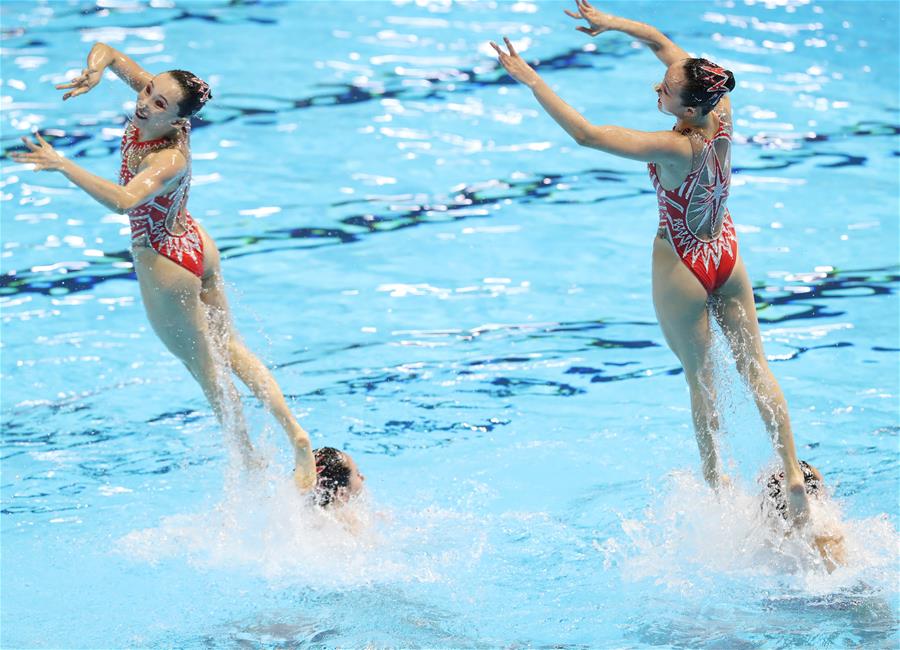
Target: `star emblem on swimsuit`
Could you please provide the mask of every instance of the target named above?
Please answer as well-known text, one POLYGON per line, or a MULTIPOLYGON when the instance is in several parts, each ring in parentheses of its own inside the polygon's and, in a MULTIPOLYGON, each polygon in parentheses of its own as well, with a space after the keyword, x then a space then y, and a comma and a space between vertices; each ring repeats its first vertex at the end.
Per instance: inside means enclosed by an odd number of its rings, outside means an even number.
POLYGON ((699 198, 698 208, 702 211, 703 216, 700 225, 710 224, 714 233, 718 228, 718 219, 729 193, 729 172, 723 166, 716 154, 715 149, 710 148, 710 160, 707 164, 709 183, 698 183, 698 189, 703 193, 699 198))

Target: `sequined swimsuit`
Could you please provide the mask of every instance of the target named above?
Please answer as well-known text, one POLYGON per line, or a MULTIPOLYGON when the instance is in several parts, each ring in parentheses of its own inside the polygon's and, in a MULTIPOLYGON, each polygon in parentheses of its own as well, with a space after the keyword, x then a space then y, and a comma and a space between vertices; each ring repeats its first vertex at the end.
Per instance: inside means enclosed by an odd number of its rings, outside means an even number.
POLYGON ((660 218, 659 229, 660 235, 668 239, 683 262, 693 273, 710 294, 723 285, 729 277, 736 262, 738 247, 734 225, 726 205, 730 184, 731 125, 724 113, 717 113, 720 123, 713 137, 707 140, 700 133, 687 132, 693 151, 692 169, 678 189, 668 190, 662 187, 655 163, 648 164, 649 173, 657 194, 660 218))
POLYGON ((187 129, 183 130, 175 140, 164 138, 143 142, 139 141, 139 129, 130 122, 121 141, 121 155, 120 184, 125 185, 134 178, 143 160, 148 154, 175 146, 181 148, 188 161, 188 167, 173 190, 159 195, 128 212, 132 239, 132 248, 149 247, 199 277, 203 276, 203 243, 198 228, 186 209, 191 178, 190 160, 187 129))

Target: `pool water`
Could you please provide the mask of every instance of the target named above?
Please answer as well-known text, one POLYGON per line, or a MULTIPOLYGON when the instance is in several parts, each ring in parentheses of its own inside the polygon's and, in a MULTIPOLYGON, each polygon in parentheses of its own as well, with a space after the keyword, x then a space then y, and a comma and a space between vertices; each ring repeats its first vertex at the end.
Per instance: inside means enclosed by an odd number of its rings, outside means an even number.
POLYGON ((210 81, 215 98, 194 127, 191 210, 220 245, 234 318, 246 342, 268 363, 314 442, 348 450, 367 476, 367 495, 354 506, 366 532, 355 536, 330 517, 304 509, 290 482, 291 456, 283 434, 247 394, 244 407, 269 467, 253 479, 233 476, 221 432, 200 391, 148 327, 128 254, 127 219, 110 213, 60 177, 2 161, 2 313, 2 647, 484 647, 893 647, 897 646, 900 331, 898 228, 898 6, 895 2, 755 2, 605 3, 602 9, 657 24, 681 45, 736 72, 734 176, 729 204, 754 287, 767 352, 790 405, 799 454, 824 472, 833 499, 817 505, 817 519, 844 522, 849 564, 829 575, 800 543, 775 534, 760 518, 758 479, 774 458, 764 428, 720 343, 717 365, 726 464, 735 488, 719 498, 702 485, 684 378, 654 319, 648 270, 658 211, 645 166, 576 147, 522 87, 500 72, 487 41, 509 35, 563 98, 593 121, 651 130, 671 128, 651 88, 665 71, 652 55, 619 33, 586 38, 556 2, 3 2, 2 141, 6 152, 35 127, 54 137, 54 146, 99 175, 115 179, 123 120, 133 109, 133 94, 113 78, 64 105, 53 87, 80 71, 91 43, 100 40, 126 52, 151 71, 186 67, 210 81))

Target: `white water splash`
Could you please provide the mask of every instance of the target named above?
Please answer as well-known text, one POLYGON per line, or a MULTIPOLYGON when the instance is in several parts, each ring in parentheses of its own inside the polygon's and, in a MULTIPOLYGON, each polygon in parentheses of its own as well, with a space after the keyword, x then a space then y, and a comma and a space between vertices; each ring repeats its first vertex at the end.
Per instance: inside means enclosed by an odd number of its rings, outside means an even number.
POLYGON ((285 468, 274 468, 264 480, 232 482, 223 500, 209 511, 164 517, 158 527, 131 532, 117 542, 117 551, 135 560, 153 563, 179 557, 197 567, 240 571, 282 585, 305 585, 330 588, 346 588, 376 583, 433 582, 445 579, 444 570, 477 563, 483 553, 486 534, 473 515, 436 508, 403 515, 408 521, 398 522, 392 513, 373 511, 366 494, 338 510, 316 508, 297 491, 285 468))
POLYGON ((760 507, 762 497, 760 489, 736 486, 716 494, 692 474, 677 472, 670 475, 666 487, 656 495, 642 518, 621 520, 622 535, 611 538, 597 547, 605 554, 607 564, 618 563, 626 580, 652 580, 655 584, 687 594, 720 587, 722 577, 731 578, 760 589, 777 586, 809 595, 820 595, 855 589, 864 584, 870 593, 896 594, 897 576, 896 560, 900 536, 885 515, 860 520, 844 519, 839 502, 828 498, 811 500, 811 535, 839 531, 844 537, 846 564, 829 573, 807 535, 786 535, 786 527, 765 518, 760 507))

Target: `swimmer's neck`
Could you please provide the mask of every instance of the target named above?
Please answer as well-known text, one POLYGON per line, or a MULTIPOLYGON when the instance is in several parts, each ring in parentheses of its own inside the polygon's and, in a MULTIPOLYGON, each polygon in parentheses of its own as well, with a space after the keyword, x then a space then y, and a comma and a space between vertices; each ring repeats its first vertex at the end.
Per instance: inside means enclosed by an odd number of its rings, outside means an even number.
POLYGON ((686 130, 699 131, 704 132, 711 128, 713 121, 713 110, 705 115, 698 115, 694 117, 684 116, 678 117, 674 130, 680 132, 686 130))
POLYGON ((154 128, 148 124, 144 126, 137 124, 140 134, 140 141, 143 142, 161 139, 175 140, 181 131, 180 127, 172 125, 168 125, 154 128))

